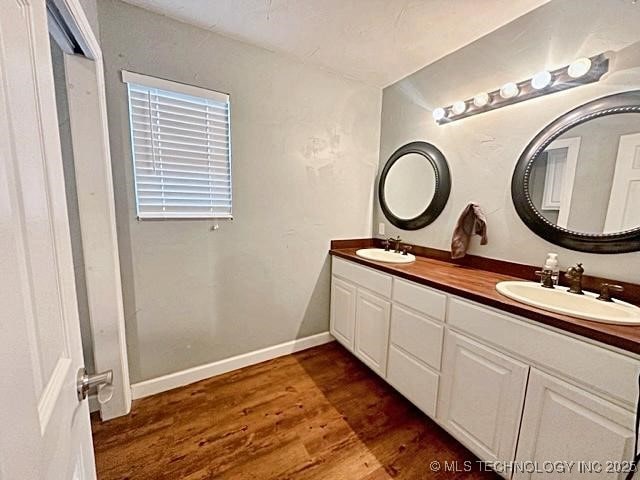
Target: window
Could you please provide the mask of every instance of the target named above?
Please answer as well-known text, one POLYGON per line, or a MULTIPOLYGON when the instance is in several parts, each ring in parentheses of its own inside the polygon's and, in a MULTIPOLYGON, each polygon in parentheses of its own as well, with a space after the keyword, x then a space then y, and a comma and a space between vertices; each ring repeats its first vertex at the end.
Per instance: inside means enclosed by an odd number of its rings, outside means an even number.
POLYGON ((129 110, 137 212, 138 219, 205 218, 232 218, 232 197, 230 135, 230 115, 229 96, 222 93, 129 72, 122 70, 123 81, 128 85, 129 110))

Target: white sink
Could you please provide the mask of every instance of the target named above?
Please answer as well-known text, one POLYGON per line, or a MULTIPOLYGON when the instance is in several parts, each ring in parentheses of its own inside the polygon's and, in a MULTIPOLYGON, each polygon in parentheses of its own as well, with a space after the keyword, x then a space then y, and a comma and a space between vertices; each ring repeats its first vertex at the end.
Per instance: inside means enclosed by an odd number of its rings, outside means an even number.
POLYGON ((403 264, 410 263, 415 261, 415 256, 411 254, 404 255, 400 253, 395 252, 377 248, 368 248, 366 249, 360 249, 356 251, 356 255, 371 260, 388 263, 403 264))
POLYGON ((584 295, 579 295, 568 292, 566 287, 558 287, 551 289, 542 287, 539 283, 523 281, 505 281, 497 283, 496 288, 498 292, 510 298, 525 304, 553 312, 563 314, 574 317, 603 323, 627 325, 640 325, 640 308, 628 303, 617 300, 607 302, 596 299, 597 294, 586 291, 584 295))

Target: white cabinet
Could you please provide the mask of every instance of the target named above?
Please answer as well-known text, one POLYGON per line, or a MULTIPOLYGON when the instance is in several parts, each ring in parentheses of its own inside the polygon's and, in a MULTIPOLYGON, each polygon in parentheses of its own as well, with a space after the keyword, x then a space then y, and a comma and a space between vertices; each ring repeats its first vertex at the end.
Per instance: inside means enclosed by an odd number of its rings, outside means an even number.
POLYGON ((443 325, 415 312, 394 303, 392 307, 392 314, 390 340, 391 344, 403 350, 430 367, 438 371, 440 371, 442 346, 444 330, 443 325))
POLYGON ((355 354, 366 364, 377 373, 384 377, 386 373, 390 315, 391 302, 364 290, 357 289, 356 312, 355 354))
POLYGON ((355 322, 356 300, 356 288, 355 286, 340 279, 333 277, 331 287, 330 329, 331 334, 348 349, 353 350, 354 346, 355 322))
POLYGON ((445 338, 445 349, 438 406, 438 420, 460 441, 483 460, 490 461, 512 461, 514 457, 526 387, 529 367, 523 363, 454 332, 448 331, 445 338))
POLYGON ((387 381, 415 405, 430 417, 434 418, 436 414, 436 407, 439 379, 439 375, 426 367, 404 351, 391 344, 389 348, 389 353, 387 373, 387 381))
POLYGON ((619 462, 622 466, 633 457, 634 433, 632 429, 633 423, 633 414, 628 411, 548 374, 532 369, 528 386, 517 456, 519 462, 529 461, 536 462, 540 465, 550 461, 577 462, 570 473, 556 472, 552 473, 542 472, 537 473, 515 472, 513 479, 542 478, 546 479, 601 478, 625 478, 615 472, 615 465, 607 462, 619 462), (613 472, 607 472, 607 466, 614 467, 613 472))
MULTIPOLYGON (((397 303, 398 292, 409 292, 413 295, 403 297, 403 302, 415 308, 425 306, 422 302, 412 302, 416 297, 421 297, 419 287, 412 285, 402 281, 402 287, 397 289, 398 283, 394 283, 394 301, 392 307, 387 374, 386 378, 389 383, 425 413, 431 417, 435 417, 439 382, 444 325, 432 318, 397 303)), ((435 317, 444 318, 443 311, 439 305, 431 312, 435 317)), ((421 307, 420 311, 430 310, 421 307)))
POLYGON ((362 266, 334 257, 332 264, 331 304, 330 315, 330 332, 335 338, 374 371, 383 377, 386 375, 389 337, 391 302, 392 277, 362 266))
POLYGON ((634 411, 638 394, 638 375, 640 371, 640 362, 637 357, 622 354, 584 340, 551 329, 470 301, 451 297, 449 301, 447 323, 450 328, 464 332, 469 337, 493 347, 514 357, 521 358, 530 365, 543 366, 545 370, 559 373, 573 383, 581 384, 598 394, 634 411))
POLYGON ((393 288, 393 302, 403 304, 432 318, 439 321, 444 321, 446 312, 447 296, 441 292, 410 282, 400 279, 394 277, 393 288))
POLYGON ((346 280, 352 283, 363 287, 384 297, 391 298, 392 280, 392 276, 381 273, 369 268, 365 267, 334 257, 332 264, 332 271, 333 275, 346 280))
MULTIPOLYGON (((331 333, 352 352, 481 459, 514 468, 526 461, 544 468, 544 461, 576 462, 571 472, 527 473, 515 470, 514 479, 534 478, 606 478, 607 462, 629 462, 633 456, 635 404, 638 398, 637 383, 640 367, 638 356, 624 353, 576 336, 572 336, 516 316, 341 259, 334 257, 331 293, 331 333)), ((509 479, 511 471, 508 467, 501 473, 509 479)), ((612 472, 611 478, 625 478, 612 472)))

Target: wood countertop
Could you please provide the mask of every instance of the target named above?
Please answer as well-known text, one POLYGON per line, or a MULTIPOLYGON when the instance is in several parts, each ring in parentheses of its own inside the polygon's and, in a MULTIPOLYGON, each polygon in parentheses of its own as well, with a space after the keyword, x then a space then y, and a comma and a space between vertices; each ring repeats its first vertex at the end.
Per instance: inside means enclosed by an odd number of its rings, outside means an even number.
POLYGON ((332 248, 329 254, 430 287, 450 293, 506 312, 524 317, 533 321, 575 334, 640 355, 640 326, 613 325, 584 320, 543 310, 517 302, 498 293, 495 287, 496 283, 507 280, 522 280, 522 278, 441 260, 416 255, 416 261, 410 264, 391 264, 372 261, 356 256, 355 251, 363 246, 344 248, 332 248))

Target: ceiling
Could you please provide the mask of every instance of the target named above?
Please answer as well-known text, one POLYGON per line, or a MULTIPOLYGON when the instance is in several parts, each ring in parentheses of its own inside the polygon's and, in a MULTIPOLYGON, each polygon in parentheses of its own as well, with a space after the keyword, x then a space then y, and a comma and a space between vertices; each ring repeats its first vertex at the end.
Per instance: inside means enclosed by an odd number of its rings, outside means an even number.
POLYGON ((128 3, 237 39, 272 50, 282 52, 338 73, 381 87, 388 85, 454 51, 545 3, 550 0, 187 0, 124 0, 128 3))

